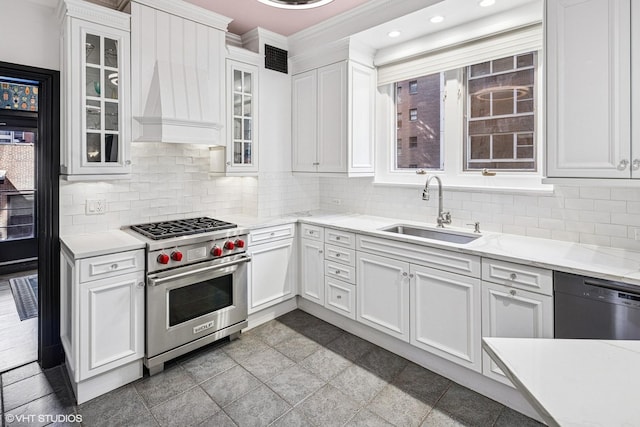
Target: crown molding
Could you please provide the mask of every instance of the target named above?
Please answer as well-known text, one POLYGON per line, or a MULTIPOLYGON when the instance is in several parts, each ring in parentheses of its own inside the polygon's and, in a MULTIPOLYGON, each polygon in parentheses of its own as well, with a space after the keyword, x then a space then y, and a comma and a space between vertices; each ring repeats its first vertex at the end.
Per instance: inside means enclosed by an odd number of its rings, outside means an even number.
POLYGON ((291 56, 296 56, 306 51, 344 38, 391 20, 430 6, 444 0, 372 0, 357 7, 289 36, 289 48, 291 56))
POLYGON ((227 47, 228 56, 227 54, 227 59, 233 60, 241 62, 248 64, 259 66, 261 63, 263 58, 260 54, 242 47, 230 46, 229 44, 227 47))
POLYGON ((202 24, 221 30, 226 31, 228 26, 232 19, 192 4, 186 2, 182 0, 131 0, 133 2, 177 16, 202 24))
POLYGON ((117 11, 101 6, 81 0, 62 0, 58 6, 57 15, 60 22, 67 16, 81 19, 87 21, 96 23, 127 31, 130 31, 131 26, 130 22, 132 17, 129 14, 117 11))
POLYGON ((245 33, 241 37, 242 41, 242 45, 246 48, 262 54, 264 54, 264 45, 267 44, 285 50, 289 48, 288 37, 282 35, 265 29, 261 27, 257 27, 245 33))
POLYGON ((375 54, 375 50, 364 44, 349 38, 346 38, 326 44, 320 49, 314 49, 304 53, 289 58, 292 74, 297 74, 337 62, 348 60, 354 61, 366 66, 373 67, 373 59, 375 54))

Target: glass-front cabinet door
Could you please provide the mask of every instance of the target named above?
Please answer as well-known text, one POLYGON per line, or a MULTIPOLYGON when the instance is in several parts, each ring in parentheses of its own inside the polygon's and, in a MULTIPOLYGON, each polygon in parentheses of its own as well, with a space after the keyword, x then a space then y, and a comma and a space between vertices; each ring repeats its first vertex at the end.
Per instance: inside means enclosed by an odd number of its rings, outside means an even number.
POLYGON ((246 175, 258 172, 257 157, 257 117, 258 105, 257 101, 258 67, 228 59, 227 64, 229 125, 227 153, 227 173, 246 175))
MULTIPOLYGON (((127 14, 106 10, 108 14, 116 13, 120 28, 111 27, 71 16, 67 16, 65 24, 65 40, 63 56, 63 76, 64 104, 62 172, 70 179, 82 179, 85 175, 121 178, 130 172, 129 146, 130 140, 130 131, 129 127, 130 111, 128 106, 130 98, 130 31, 130 19, 127 14)), ((115 22, 112 15, 108 22, 115 22)))

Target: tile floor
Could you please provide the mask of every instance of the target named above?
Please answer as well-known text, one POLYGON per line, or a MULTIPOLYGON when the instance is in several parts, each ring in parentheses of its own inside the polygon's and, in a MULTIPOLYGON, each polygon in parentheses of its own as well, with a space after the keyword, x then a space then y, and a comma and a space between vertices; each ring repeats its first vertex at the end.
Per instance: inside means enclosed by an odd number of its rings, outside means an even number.
MULTIPOLYGON (((540 424, 504 406, 301 311, 296 310, 244 334, 236 341, 218 343, 170 363, 163 373, 137 381, 79 406, 75 406, 63 366, 43 371, 34 363, 6 373, 1 376, 3 417, 25 414, 81 414, 85 426, 268 426, 536 426, 540 424)), ((31 425, 47 424, 36 420, 31 425)), ((10 427, 24 424, 13 422, 10 427)))

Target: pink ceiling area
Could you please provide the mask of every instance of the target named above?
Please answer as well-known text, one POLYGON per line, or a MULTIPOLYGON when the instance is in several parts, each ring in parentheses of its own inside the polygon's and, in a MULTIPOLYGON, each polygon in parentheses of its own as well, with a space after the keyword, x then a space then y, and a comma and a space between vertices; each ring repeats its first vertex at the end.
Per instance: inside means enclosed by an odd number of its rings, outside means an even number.
POLYGON ((233 19, 229 26, 229 31, 236 34, 241 35, 256 27, 260 27, 283 35, 288 36, 369 1, 370 0, 335 0, 327 5, 316 8, 303 10, 290 10, 267 6, 257 0, 185 0, 188 2, 228 17, 233 19))

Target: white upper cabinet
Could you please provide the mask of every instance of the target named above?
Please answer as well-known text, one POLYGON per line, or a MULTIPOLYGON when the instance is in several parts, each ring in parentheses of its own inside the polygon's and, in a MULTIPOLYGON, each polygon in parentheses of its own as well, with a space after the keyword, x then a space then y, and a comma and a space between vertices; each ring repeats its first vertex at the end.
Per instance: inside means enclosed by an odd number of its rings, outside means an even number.
POLYGON ((638 129, 640 82, 640 45, 637 41, 640 36, 640 6, 632 6, 630 0, 548 0, 546 5, 547 129, 547 177, 599 178, 640 178, 640 135, 634 133, 632 142, 632 129, 638 129))
POLYGON ((61 33, 62 37, 61 61, 62 103, 61 174, 70 180, 99 179, 121 179, 130 173, 129 145, 130 141, 130 19, 129 15, 77 0, 65 0, 61 5, 60 10, 63 26, 61 33))
POLYGON ((335 63, 294 75, 292 79, 292 135, 293 153, 292 168, 294 172, 311 172, 345 174, 349 176, 372 176, 374 169, 374 135, 373 131, 374 117, 375 76, 374 69, 348 60, 335 63))

